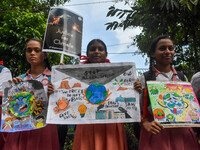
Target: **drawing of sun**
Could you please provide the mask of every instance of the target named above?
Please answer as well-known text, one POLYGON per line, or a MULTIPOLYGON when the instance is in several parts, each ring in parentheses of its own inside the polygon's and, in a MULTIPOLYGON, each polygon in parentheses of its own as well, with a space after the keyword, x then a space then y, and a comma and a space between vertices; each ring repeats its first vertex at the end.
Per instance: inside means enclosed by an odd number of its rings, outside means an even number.
POLYGON ((84 100, 86 100, 90 103, 96 105, 94 104, 99 105, 103 103, 106 103, 104 102, 109 100, 108 97, 109 97, 111 93, 110 94, 108 89, 107 91, 104 85, 103 87, 103 85, 98 83, 93 83, 95 84, 91 84, 86 90, 85 88, 83 95, 87 98, 84 100))

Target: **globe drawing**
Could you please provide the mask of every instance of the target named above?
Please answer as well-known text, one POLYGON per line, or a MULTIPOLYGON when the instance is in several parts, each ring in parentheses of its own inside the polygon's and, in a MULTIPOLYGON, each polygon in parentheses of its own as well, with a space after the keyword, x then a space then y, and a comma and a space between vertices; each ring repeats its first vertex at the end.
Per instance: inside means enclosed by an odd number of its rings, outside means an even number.
POLYGON ((35 102, 35 97, 30 93, 26 92, 23 92, 16 94, 11 100, 7 109, 11 112, 10 113, 17 117, 24 117, 28 116, 32 114, 34 110, 36 105, 35 102))
POLYGON ((95 84, 92 84, 87 88, 86 93, 86 97, 89 102, 95 104, 99 104, 105 101, 108 94, 106 89, 103 85, 98 83, 93 83, 95 84))
POLYGON ((163 96, 163 100, 165 105, 168 109, 170 109, 171 112, 175 114, 179 114, 182 113, 185 107, 184 106, 185 104, 181 96, 174 92, 169 92, 167 93, 163 96))

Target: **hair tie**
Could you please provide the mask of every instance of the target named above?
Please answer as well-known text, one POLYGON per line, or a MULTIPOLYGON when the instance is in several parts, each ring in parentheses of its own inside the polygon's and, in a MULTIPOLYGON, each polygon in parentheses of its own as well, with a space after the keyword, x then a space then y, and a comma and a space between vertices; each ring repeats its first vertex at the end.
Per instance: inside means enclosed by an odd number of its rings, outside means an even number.
POLYGON ((83 55, 82 55, 78 57, 80 58, 78 59, 82 60, 86 60, 87 61, 88 60, 87 56, 83 55))

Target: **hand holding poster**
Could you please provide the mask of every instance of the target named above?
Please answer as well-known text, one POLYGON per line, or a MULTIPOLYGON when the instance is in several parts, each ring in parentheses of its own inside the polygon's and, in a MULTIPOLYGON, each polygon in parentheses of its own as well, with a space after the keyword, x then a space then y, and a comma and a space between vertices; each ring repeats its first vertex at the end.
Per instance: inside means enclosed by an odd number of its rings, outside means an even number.
POLYGON ((52 66, 52 82, 56 91, 50 96, 49 103, 47 119, 47 123, 68 124, 81 124, 104 123, 132 122, 140 122, 139 93, 134 89, 133 85, 136 80, 136 71, 135 64, 131 63, 114 63, 110 64, 106 63, 99 63, 95 64, 88 64, 70 65, 52 66))
POLYGON ((82 30, 83 18, 75 13, 65 8, 61 7, 53 7, 50 9, 46 31, 44 41, 43 51, 46 52, 54 52, 64 54, 71 56, 80 56, 81 54, 82 33, 82 30))
POLYGON ((36 129, 46 126, 47 103, 47 99, 44 92, 43 85, 39 82, 35 80, 26 80, 28 81, 21 82, 17 84, 7 82, 3 83, 3 87, 4 91, 3 93, 2 110, 1 131, 6 132, 12 132, 29 130, 36 129))
POLYGON ((155 120, 159 122, 166 127, 170 127, 189 126, 199 127, 200 125, 200 107, 197 99, 192 88, 191 84, 189 82, 161 81, 147 81, 147 85, 153 114, 155 120))

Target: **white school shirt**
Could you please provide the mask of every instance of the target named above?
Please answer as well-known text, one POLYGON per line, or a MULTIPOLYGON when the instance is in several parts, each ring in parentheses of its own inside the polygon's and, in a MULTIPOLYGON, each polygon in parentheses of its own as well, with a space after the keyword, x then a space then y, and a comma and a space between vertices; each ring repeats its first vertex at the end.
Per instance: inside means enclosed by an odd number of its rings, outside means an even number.
POLYGON ((7 82, 8 80, 12 80, 12 76, 10 70, 8 68, 4 67, 0 73, 0 96, 1 94, 3 89, 2 88, 2 84, 3 82, 7 82))

